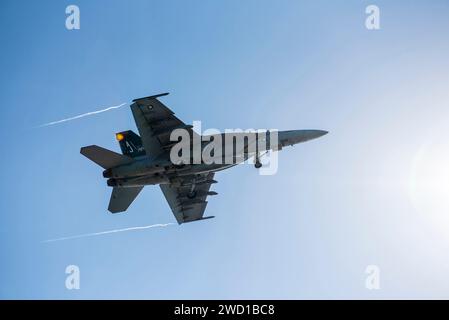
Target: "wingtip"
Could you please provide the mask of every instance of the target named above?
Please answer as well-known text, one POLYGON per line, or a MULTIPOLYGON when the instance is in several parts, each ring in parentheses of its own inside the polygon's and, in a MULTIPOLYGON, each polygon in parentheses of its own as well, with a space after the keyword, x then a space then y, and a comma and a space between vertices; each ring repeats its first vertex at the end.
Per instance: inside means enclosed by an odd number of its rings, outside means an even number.
POLYGON ((183 221, 180 223, 178 220, 178 224, 190 223, 193 222, 205 220, 215 218, 215 216, 205 216, 207 217, 202 217, 198 219, 193 220, 183 221))
POLYGON ((150 96, 134 99, 133 98, 132 102, 136 102, 142 100, 156 99, 156 98, 168 95, 169 93, 170 92, 166 92, 164 93, 158 94, 150 96))

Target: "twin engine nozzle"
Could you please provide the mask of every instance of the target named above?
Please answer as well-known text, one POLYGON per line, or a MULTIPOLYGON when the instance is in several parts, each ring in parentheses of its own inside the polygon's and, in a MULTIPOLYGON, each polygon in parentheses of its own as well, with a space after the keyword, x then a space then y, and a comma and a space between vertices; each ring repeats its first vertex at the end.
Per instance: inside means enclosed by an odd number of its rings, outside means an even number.
POLYGON ((167 176, 158 174, 156 174, 152 176, 144 176, 140 177, 128 178, 119 179, 109 178, 107 181, 107 185, 111 187, 135 187, 149 185, 161 184, 165 183, 169 183, 169 180, 167 176))
POLYGON ((103 171, 103 178, 113 178, 117 179, 124 178, 161 173, 165 171, 166 166, 170 164, 167 161, 161 162, 150 161, 146 159, 142 160, 136 161, 126 164, 117 167, 109 168, 103 171))

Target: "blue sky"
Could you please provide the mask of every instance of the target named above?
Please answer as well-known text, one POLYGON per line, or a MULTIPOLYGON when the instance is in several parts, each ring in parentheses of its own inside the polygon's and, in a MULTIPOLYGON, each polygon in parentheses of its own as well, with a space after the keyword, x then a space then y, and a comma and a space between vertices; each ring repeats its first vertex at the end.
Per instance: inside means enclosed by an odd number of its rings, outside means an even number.
POLYGON ((447 183, 449 99, 448 1, 142 1, 94 1, 2 1, 0 5, 0 58, 1 138, 0 265, 0 298, 104 299, 109 298, 189 299, 200 298, 289 298, 449 298, 449 284, 445 281, 449 268, 449 188, 447 183), (217 218, 197 223, 50 243, 41 240, 92 232, 176 221, 158 187, 146 187, 126 214, 112 215, 107 212, 110 191, 101 175, 102 169, 78 154, 81 146, 96 144, 118 152, 114 132, 136 128, 128 107, 46 128, 34 128, 40 124, 126 102, 138 97, 168 91, 172 94, 162 99, 184 121, 202 120, 203 128, 234 128, 323 129, 331 132, 321 139, 281 151, 279 173, 261 177, 253 167, 242 165, 218 174, 213 189, 220 194, 210 200, 206 213, 217 218), (381 30, 370 31, 365 28, 365 7, 373 3, 380 7, 381 30), (76 3, 81 11, 81 29, 70 31, 65 28, 65 7, 76 3), (81 269, 81 289, 65 289, 65 267, 73 263, 81 269), (365 289, 365 267, 376 264, 381 270, 380 290, 365 289))

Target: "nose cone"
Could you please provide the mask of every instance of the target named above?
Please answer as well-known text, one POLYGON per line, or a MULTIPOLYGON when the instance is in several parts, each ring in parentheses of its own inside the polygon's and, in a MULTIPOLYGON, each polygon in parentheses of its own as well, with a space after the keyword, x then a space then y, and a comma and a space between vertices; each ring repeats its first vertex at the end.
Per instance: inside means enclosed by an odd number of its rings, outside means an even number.
POLYGON ((309 133, 310 138, 309 140, 318 138, 324 136, 324 135, 328 134, 328 131, 322 130, 307 130, 309 133))
POLYGON ((329 131, 321 130, 293 130, 289 131, 283 131, 279 132, 279 140, 282 145, 282 146, 293 145, 295 144, 304 142, 321 137, 327 134, 328 132, 329 131))

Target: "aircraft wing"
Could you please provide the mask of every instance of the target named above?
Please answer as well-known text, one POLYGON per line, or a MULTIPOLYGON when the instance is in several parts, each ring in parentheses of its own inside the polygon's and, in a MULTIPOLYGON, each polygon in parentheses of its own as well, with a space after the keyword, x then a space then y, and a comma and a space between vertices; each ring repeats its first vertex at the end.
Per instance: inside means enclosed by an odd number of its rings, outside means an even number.
POLYGON ((203 217, 207 204, 206 199, 208 195, 215 195, 218 193, 209 191, 212 184, 217 182, 213 179, 214 173, 203 174, 200 178, 196 176, 185 177, 179 185, 171 184, 161 184, 160 187, 171 209, 174 214, 178 224, 211 218, 214 216, 203 217), (189 198, 188 195, 190 192, 192 183, 195 178, 195 186, 194 191, 197 195, 193 198, 189 198))
POLYGON ((143 145, 147 155, 154 157, 171 148, 176 142, 170 141, 170 135, 173 130, 179 128, 189 130, 192 139, 194 133, 191 125, 187 125, 175 116, 173 112, 156 98, 167 95, 169 94, 167 93, 157 95, 133 100, 131 108, 143 145))

